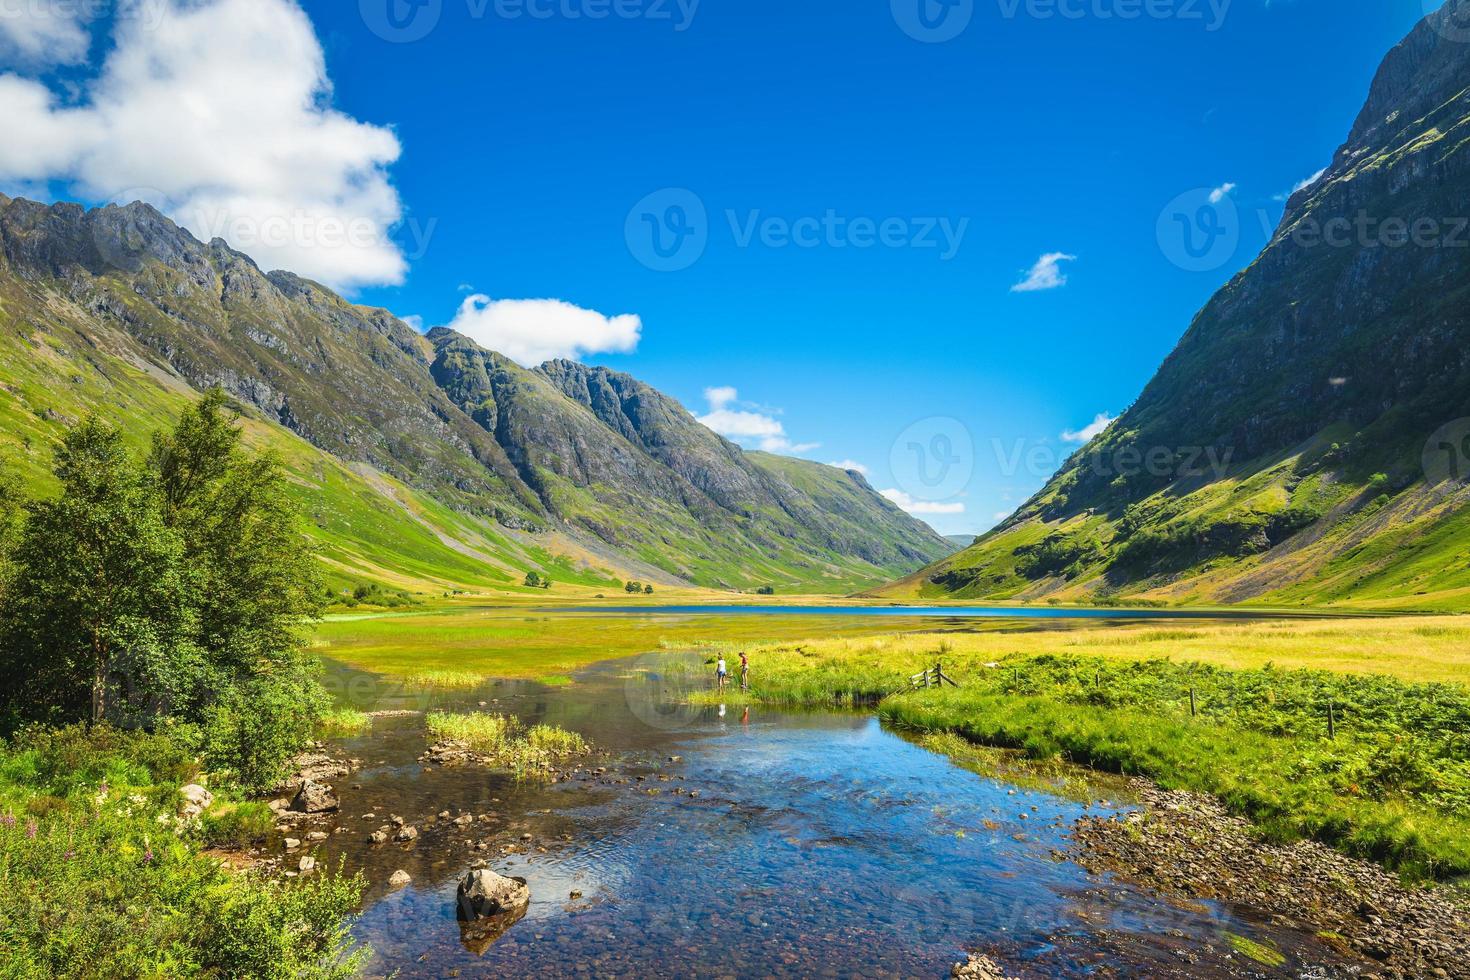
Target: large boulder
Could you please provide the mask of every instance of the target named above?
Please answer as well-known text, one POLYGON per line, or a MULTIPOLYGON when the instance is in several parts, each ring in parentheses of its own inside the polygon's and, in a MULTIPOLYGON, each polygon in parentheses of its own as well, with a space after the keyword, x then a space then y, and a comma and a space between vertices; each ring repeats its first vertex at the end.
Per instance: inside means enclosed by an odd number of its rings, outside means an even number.
POLYGON ((530 891, 526 879, 505 877, 487 869, 476 869, 468 873, 458 887, 458 918, 460 923, 462 944, 475 955, 480 956, 526 914, 530 901, 530 891))
POLYGON ((210 807, 213 801, 213 796, 204 786, 197 784, 189 784, 181 788, 180 793, 183 800, 179 814, 186 820, 193 820, 210 807))
POLYGON ((338 811, 340 804, 331 787, 307 778, 302 782, 290 805, 292 811, 309 814, 317 814, 338 811))
POLYGON ((469 872, 458 887, 458 913, 461 921, 472 921, 524 909, 530 902, 530 892, 526 879, 506 877, 487 869, 477 869, 469 872))

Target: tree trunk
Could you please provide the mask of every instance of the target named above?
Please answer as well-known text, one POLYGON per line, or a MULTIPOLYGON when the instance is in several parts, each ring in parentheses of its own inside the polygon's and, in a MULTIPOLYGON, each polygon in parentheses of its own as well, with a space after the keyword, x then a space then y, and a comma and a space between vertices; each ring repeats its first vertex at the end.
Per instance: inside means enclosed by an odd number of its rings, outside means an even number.
POLYGON ((92 690, 92 723, 95 727, 102 722, 106 708, 106 692, 107 658, 105 646, 94 634, 93 644, 94 658, 94 672, 92 690))

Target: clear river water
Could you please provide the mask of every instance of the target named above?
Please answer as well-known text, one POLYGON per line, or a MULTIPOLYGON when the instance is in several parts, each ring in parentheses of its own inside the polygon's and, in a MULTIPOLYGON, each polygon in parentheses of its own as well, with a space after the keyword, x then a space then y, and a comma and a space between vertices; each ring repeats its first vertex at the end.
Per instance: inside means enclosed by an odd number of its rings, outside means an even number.
POLYGON ((364 872, 370 884, 356 934, 377 950, 371 973, 412 977, 944 977, 968 949, 986 949, 1020 976, 1348 976, 1358 972, 1311 938, 1223 904, 1169 902, 1104 875, 1095 877, 1067 857, 1069 827, 1083 813, 1126 812, 1126 800, 1082 802, 981 777, 887 729, 869 714, 691 706, 684 701, 684 673, 667 671, 670 654, 650 654, 588 667, 567 687, 503 680, 474 691, 427 693, 333 664, 332 676, 360 707, 403 713, 377 718, 370 732, 337 743, 359 766, 335 783, 343 802, 334 833, 317 849, 318 862, 364 872), (599 749, 574 777, 552 784, 514 781, 509 775, 471 766, 438 766, 421 761, 428 742, 422 712, 431 708, 500 711, 578 731, 599 749), (491 944, 462 934, 455 915, 455 885, 474 861, 528 881, 533 897, 528 913, 491 944), (395 814, 420 830, 417 842, 371 845, 366 837, 395 814), (1272 967, 1242 955, 1240 937, 1280 949, 1286 962, 1272 967), (392 889, 387 879, 401 868, 412 884, 392 889))

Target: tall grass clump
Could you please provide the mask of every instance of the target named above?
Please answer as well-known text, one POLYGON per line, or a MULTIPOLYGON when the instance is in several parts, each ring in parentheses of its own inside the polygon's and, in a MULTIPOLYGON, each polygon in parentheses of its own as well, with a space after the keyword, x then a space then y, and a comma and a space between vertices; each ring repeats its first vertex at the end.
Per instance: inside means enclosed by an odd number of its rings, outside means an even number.
POLYGON ((459 743, 491 765, 510 769, 520 777, 529 777, 549 771, 558 764, 589 752, 591 748, 581 735, 554 726, 538 725, 528 728, 514 715, 471 713, 432 712, 425 718, 429 732, 440 740, 459 743))

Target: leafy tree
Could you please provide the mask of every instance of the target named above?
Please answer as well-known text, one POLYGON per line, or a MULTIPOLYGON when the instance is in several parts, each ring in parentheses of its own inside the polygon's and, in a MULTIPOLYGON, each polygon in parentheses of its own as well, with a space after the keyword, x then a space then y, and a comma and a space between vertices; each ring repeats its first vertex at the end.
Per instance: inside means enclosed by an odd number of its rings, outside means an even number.
POLYGON ((641 592, 643 587, 642 584, 636 581, 630 581, 625 584, 625 592, 632 594, 641 592))
POLYGON ((528 588, 542 588, 542 577, 537 571, 531 571, 525 576, 524 585, 528 588))
POLYGON ((165 522, 179 533, 184 548, 183 559, 196 588, 197 643, 210 652, 211 676, 200 677, 195 699, 197 707, 216 691, 260 674, 294 670, 307 638, 304 629, 324 610, 323 587, 311 547, 300 526, 299 512, 287 494, 287 481, 278 460, 267 454, 248 454, 240 447, 241 433, 237 417, 224 415, 224 396, 215 390, 184 414, 174 432, 156 434, 150 459, 165 522))
POLYGON ((0 625, 6 655, 0 666, 12 713, 103 721, 112 709, 126 707, 113 698, 125 691, 135 711, 141 698, 153 712, 175 700, 200 657, 189 641, 194 619, 186 601, 189 591, 181 571, 182 543, 163 522, 152 487, 128 453, 116 428, 90 417, 68 433, 57 453, 55 472, 62 489, 58 498, 32 503, 14 555, 15 571, 0 625))
POLYGON ((774 588, 770 586, 763 586, 757 589, 757 594, 768 596, 776 594, 774 588))
POLYGON ((651 595, 655 592, 651 584, 649 585, 645 585, 643 590, 644 594, 651 595))

